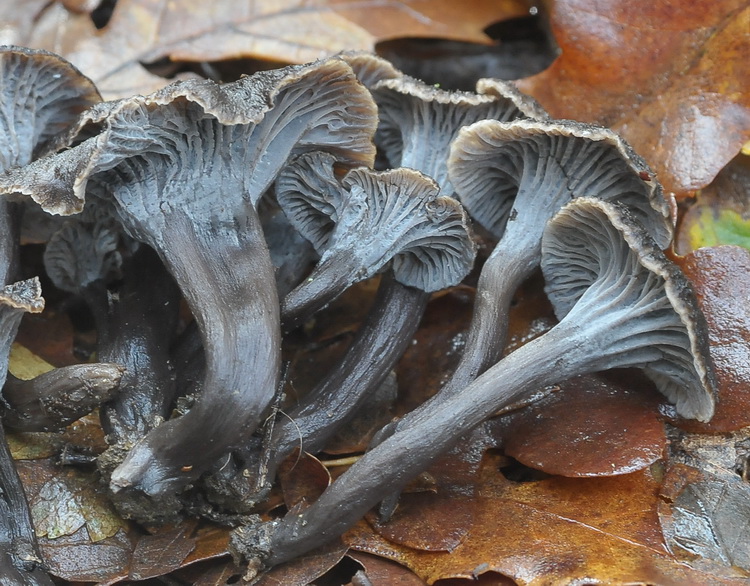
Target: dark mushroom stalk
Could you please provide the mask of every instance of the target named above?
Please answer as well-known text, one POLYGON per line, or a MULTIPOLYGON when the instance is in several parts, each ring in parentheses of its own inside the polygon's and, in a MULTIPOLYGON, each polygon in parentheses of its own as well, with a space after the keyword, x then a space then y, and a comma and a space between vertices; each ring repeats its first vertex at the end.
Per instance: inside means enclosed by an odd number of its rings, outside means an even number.
MULTIPOLYGON (((29 585, 36 584, 53 585, 52 581, 43 570, 43 564, 24 491, 9 450, 2 425, 0 425, 0 583, 11 585, 29 585)), ((4 382, 7 371, 10 348, 24 312, 41 312, 44 306, 44 301, 41 297, 41 288, 37 278, 8 285, 0 289, 0 382, 4 382)))
MULTIPOLYGON (((301 156, 281 174, 276 184, 277 199, 293 223, 321 254, 321 261, 307 281, 313 285, 327 280, 331 274, 346 276, 333 284, 340 289, 351 284, 355 278, 368 277, 392 263, 382 280, 374 304, 340 364, 276 425, 269 447, 270 452, 269 469, 271 478, 281 460, 297 446, 311 453, 320 450, 357 408, 368 394, 380 385, 410 342, 422 316, 431 292, 458 284, 471 268, 475 253, 465 212, 453 198, 440 196, 437 185, 419 172, 407 169, 378 172, 362 169, 351 170, 340 183, 334 176, 333 157, 324 153, 312 153, 301 156)), ((282 318, 287 317, 288 297, 282 308, 282 318)))
POLYGON ((5 405, 1 419, 6 427, 19 431, 54 431, 59 430, 87 414, 117 394, 125 369, 118 364, 108 363, 74 365, 57 368, 28 380, 16 378, 9 372, 2 390, 2 399, 5 405))
POLYGON ((69 213, 79 208, 86 192, 112 205, 129 235, 155 249, 180 287, 202 333, 206 362, 202 393, 188 413, 164 423, 141 439, 112 473, 110 487, 115 492, 133 488, 151 497, 154 505, 186 486, 231 448, 243 444, 256 429, 276 391, 280 358, 279 308, 272 265, 255 206, 290 156, 308 150, 331 150, 346 166, 372 163, 375 104, 344 62, 333 59, 256 74, 222 86, 206 81, 176 83, 152 95, 125 100, 92 110, 78 128, 99 127, 99 133, 66 151, 48 157, 0 178, 0 191, 25 193, 55 210, 69 213))
MULTIPOLYGON (((553 329, 508 355, 459 393, 425 411, 365 455, 330 486, 316 502, 300 514, 292 514, 261 529, 248 542, 248 553, 265 559, 266 565, 272 566, 295 557, 338 536, 387 493, 397 491, 469 431, 501 409, 528 398, 539 388, 580 374, 614 368, 641 367, 683 416, 707 421, 714 412, 714 382, 705 324, 690 286, 678 268, 664 257, 659 246, 625 208, 596 199, 580 198, 567 205, 550 223, 544 235, 541 266, 546 280, 546 291, 560 320, 553 329)), ((235 542, 241 544, 246 531, 235 534, 235 542)))
POLYGON ((83 297, 92 312, 97 330, 97 356, 99 360, 122 365, 125 370, 118 395, 102 407, 100 412, 103 428, 114 451, 108 451, 109 456, 128 448, 167 418, 174 397, 175 383, 169 355, 170 343, 176 328, 179 294, 177 287, 154 251, 129 239, 111 217, 98 207, 95 201, 89 201, 84 213, 69 220, 51 237, 45 250, 44 260, 47 273, 58 288, 83 297))

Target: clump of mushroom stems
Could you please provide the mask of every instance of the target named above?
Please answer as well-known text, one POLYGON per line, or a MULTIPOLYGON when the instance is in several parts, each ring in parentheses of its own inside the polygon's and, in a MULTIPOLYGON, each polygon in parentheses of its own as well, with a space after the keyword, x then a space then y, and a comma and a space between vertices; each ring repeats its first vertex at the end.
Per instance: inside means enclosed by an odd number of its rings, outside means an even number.
MULTIPOLYGON (((315 503, 301 513, 289 515, 249 538, 251 554, 259 555, 269 567, 298 556, 342 534, 386 493, 397 491, 469 431, 500 410, 521 400, 542 387, 577 375, 613 368, 631 367, 644 368, 683 416, 706 421, 713 415, 713 376, 707 353, 707 334, 689 285, 677 268, 669 263, 642 227, 624 210, 600 201, 582 198, 568 205, 550 224, 544 235, 542 269, 560 322, 548 332, 511 353, 460 392, 428 410, 423 410, 406 426, 368 452, 331 485, 315 503), (265 536, 265 542, 258 543, 257 535, 265 536)), ((242 530, 235 536, 241 549, 242 530)))

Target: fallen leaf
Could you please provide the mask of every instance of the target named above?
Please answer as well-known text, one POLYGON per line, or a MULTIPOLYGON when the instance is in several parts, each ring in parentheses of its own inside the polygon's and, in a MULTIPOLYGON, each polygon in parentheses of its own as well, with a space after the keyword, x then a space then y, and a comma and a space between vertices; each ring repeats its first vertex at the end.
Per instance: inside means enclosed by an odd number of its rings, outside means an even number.
POLYGON ((76 533, 56 539, 39 538, 39 543, 45 563, 51 574, 69 581, 94 582, 108 584, 127 577, 127 570, 133 546, 126 532, 120 529, 115 535, 94 543, 91 539, 85 527, 81 527, 76 533))
POLYGON ((144 536, 138 540, 133 551, 131 563, 129 569, 128 578, 132 580, 142 580, 167 574, 181 567, 183 562, 196 546, 195 539, 190 536, 195 524, 188 522, 153 534, 144 536))
POLYGON ((493 22, 527 14, 530 4, 525 0, 476 0, 460 6, 451 0, 320 0, 263 0, 249 3, 232 0, 167 2, 151 0, 118 0, 111 19, 102 30, 97 30, 88 15, 68 12, 62 5, 55 3, 40 10, 33 29, 17 41, 27 45, 52 50, 67 58, 96 83, 107 99, 152 91, 164 85, 166 80, 149 73, 144 66, 164 59, 205 62, 247 57, 265 59, 276 62, 303 63, 346 49, 373 50, 378 41, 401 37, 436 37, 482 43, 490 41, 482 30, 493 22))
POLYGON ((343 558, 347 551, 347 547, 339 542, 337 542, 318 549, 312 553, 275 567, 261 576, 257 581, 253 582, 253 586, 278 586, 301 585, 309 584, 332 568, 343 558))
POLYGON ((331 477, 328 471, 318 459, 307 453, 300 454, 298 450, 283 461, 279 467, 278 476, 287 509, 291 509, 296 506, 305 507, 316 500, 329 485, 331 481, 331 477))
POLYGON ((489 457, 482 471, 476 507, 475 522, 463 542, 452 553, 419 551, 398 546, 372 531, 366 523, 361 522, 345 535, 345 541, 354 549, 385 557, 405 565, 430 584, 442 578, 471 578, 490 571, 512 578, 519 584, 573 583, 584 580, 588 583, 724 584, 741 582, 691 569, 670 555, 663 544, 657 513, 659 481, 649 469, 613 478, 572 478, 552 477, 538 482, 516 483, 505 480, 498 471, 495 459, 489 457))
POLYGON ((508 416, 502 436, 504 452, 527 466, 552 474, 575 477, 596 476, 611 476, 630 473, 648 466, 663 457, 666 439, 663 423, 659 420, 658 407, 662 400, 649 381, 633 373, 620 371, 616 373, 580 376, 558 384, 559 389, 529 407, 508 416))
POLYGON ((355 560, 362 565, 364 575, 368 582, 361 581, 360 584, 366 584, 368 583, 372 586, 425 586, 425 582, 411 571, 403 566, 389 560, 362 552, 351 551, 346 555, 355 560))
POLYGON ((670 406, 664 410, 680 428, 696 432, 713 433, 732 431, 750 425, 750 396, 747 391, 750 386, 750 305, 747 300, 750 287, 750 251, 733 245, 700 249, 675 259, 691 282, 696 292, 708 326, 710 353, 716 369, 718 400, 715 414, 710 422, 704 423, 678 418, 670 406))
POLYGON ((750 442, 749 427, 733 433, 718 435, 694 434, 674 428, 670 438, 670 464, 660 491, 659 515, 667 545, 676 557, 697 568, 716 570, 717 565, 723 567, 727 575, 736 575, 740 567, 746 576, 750 576, 750 555, 747 548, 747 535, 750 525, 750 486, 747 482, 750 442))
POLYGON ((698 248, 722 245, 735 245, 750 249, 750 156, 738 155, 720 172, 712 183, 700 192, 682 216, 675 239, 675 249, 677 253, 683 255, 698 248))
POLYGON ((601 0, 555 0, 551 10, 551 27, 562 54, 546 71, 520 82, 521 89, 535 96, 553 116, 597 123, 611 128, 624 136, 653 167, 666 190, 682 194, 708 185, 720 170, 738 153, 750 136, 750 94, 747 90, 747 80, 750 76, 750 8, 746 0, 701 0, 690 2, 668 2, 601 0))
POLYGON ((108 498, 105 491, 94 474, 68 468, 61 468, 49 460, 35 460, 33 461, 20 461, 16 464, 25 489, 37 535, 53 540, 59 537, 76 533, 80 528, 85 526, 90 540, 94 543, 116 534, 119 530, 129 528, 128 523, 119 517, 108 498))

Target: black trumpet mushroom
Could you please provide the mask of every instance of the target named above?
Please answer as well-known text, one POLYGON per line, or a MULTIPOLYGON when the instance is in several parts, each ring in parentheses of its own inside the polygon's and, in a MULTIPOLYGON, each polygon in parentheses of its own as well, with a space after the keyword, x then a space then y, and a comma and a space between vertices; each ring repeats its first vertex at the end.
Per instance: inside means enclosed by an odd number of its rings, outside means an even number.
POLYGON ((129 239, 110 215, 93 198, 81 214, 71 217, 50 239, 45 249, 44 261, 47 274, 58 288, 81 297, 92 311, 97 332, 97 356, 99 360, 122 365, 125 369, 119 393, 104 405, 100 411, 102 427, 112 448, 101 461, 106 470, 119 463, 121 453, 167 418, 174 398, 175 382, 170 360, 170 344, 176 329, 178 313, 179 291, 154 250, 129 239))
MULTIPOLYGON (((75 130, 89 138, 67 149, 0 177, 0 192, 21 192, 61 213, 79 212, 87 195, 111 207, 129 235, 155 249, 179 286, 201 331, 207 361, 201 394, 188 413, 163 423, 140 440, 111 475, 110 489, 124 500, 130 493, 136 501, 144 494, 153 505, 155 515, 169 515, 177 505, 173 496, 234 447, 244 443, 263 419, 277 388, 280 358, 279 306, 270 257, 255 207, 290 156, 311 150, 330 150, 347 166, 370 165, 375 154, 371 139, 376 122, 374 102, 348 66, 339 59, 257 73, 222 86, 209 81, 178 82, 146 97, 138 96, 92 108, 82 116, 75 130)), ((132 514, 143 512, 143 503, 137 504, 132 514)))
POLYGON ((284 562, 339 536, 386 493, 397 491, 469 431, 501 409, 529 398, 538 388, 585 373, 614 368, 633 367, 642 369, 682 416, 707 422, 714 412, 714 376, 708 352, 707 329, 693 292, 682 272, 663 255, 659 246, 625 207, 591 198, 579 198, 566 205, 548 225, 543 236, 541 265, 549 298, 560 321, 554 328, 505 357, 460 392, 427 410, 366 454, 331 485, 314 504, 299 514, 291 513, 264 526, 235 531, 233 544, 257 565, 259 561, 269 566, 284 562))
MULTIPOLYGON (((3 425, 0 425, 0 583, 11 585, 53 584, 52 580, 44 571, 26 497, 6 440, 3 425)), ((10 349, 22 317, 25 312, 39 313, 44 307, 39 280, 35 278, 0 287, 0 382, 4 383, 8 367, 10 349)))
POLYGON ((512 83, 490 79, 479 79, 476 92, 445 91, 403 74, 399 77, 382 79, 372 86, 373 97, 378 105, 379 123, 376 138, 378 146, 392 167, 406 167, 418 170, 436 181, 443 195, 453 195, 454 189, 448 174, 447 162, 451 143, 462 127, 480 120, 489 119, 504 121, 522 118, 543 119, 547 117, 543 109, 530 97, 520 93, 512 83))
POLYGON ((371 277, 390 266, 396 280, 403 285, 431 293, 445 287, 445 283, 457 283, 466 275, 473 261, 475 249, 467 234, 466 215, 454 199, 439 197, 439 189, 431 179, 412 169, 398 169, 379 172, 361 168, 350 170, 339 184, 335 176, 335 157, 327 152, 303 154, 281 173, 276 184, 277 201, 290 221, 313 245, 321 257, 311 273, 283 299, 281 310, 283 324, 289 329, 295 327, 354 283, 371 277))
POLYGON ((476 250, 470 236, 466 214, 456 200, 439 195, 437 184, 419 172, 407 169, 379 172, 362 169, 351 170, 340 182, 334 175, 333 157, 325 153, 312 153, 301 156, 282 172, 276 184, 277 199, 292 221, 322 255, 320 263, 308 280, 312 286, 334 274, 340 279, 330 290, 337 291, 357 278, 368 277, 383 267, 389 267, 383 276, 374 303, 341 362, 276 424, 269 446, 269 477, 273 474, 280 461, 298 446, 311 453, 320 450, 370 393, 382 383, 412 339, 431 292, 457 285, 470 270, 476 250), (342 273, 331 271, 332 267, 348 269, 342 273))
POLYGON ((459 391, 500 358, 506 342, 509 308, 515 291, 539 266, 541 255, 541 237, 546 223, 564 205, 574 198, 585 196, 615 201, 627 205, 655 238, 660 248, 666 248, 671 240, 672 231, 667 204, 659 184, 646 164, 623 139, 608 129, 571 121, 518 120, 509 122, 485 120, 462 129, 452 146, 448 166, 450 176, 459 198, 472 218, 500 239, 481 269, 472 320, 460 361, 450 380, 440 391, 438 396, 444 397, 459 391))

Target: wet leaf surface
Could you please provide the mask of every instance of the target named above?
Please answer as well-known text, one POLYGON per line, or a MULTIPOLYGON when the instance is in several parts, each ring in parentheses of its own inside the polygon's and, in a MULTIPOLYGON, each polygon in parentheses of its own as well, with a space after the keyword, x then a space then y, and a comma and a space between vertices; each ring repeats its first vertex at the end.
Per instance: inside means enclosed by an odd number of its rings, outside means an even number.
MULTIPOLYGON (((750 386, 750 304, 747 299, 750 288, 750 251, 735 246, 722 246, 697 250, 676 260, 694 286, 708 325, 711 356, 715 365, 718 384, 718 401, 716 413, 712 421, 706 424, 680 419, 678 425, 688 430, 714 433, 736 430, 750 424, 750 396, 747 391, 750 386)), ((672 408, 666 408, 668 413, 673 414, 672 408)))
POLYGON ((419 551, 399 546, 372 532, 367 524, 361 522, 344 537, 353 548, 391 559, 408 567, 429 583, 442 578, 470 578, 491 571, 510 577, 520 584, 566 583, 586 576, 588 581, 608 583, 651 583, 664 584, 741 583, 694 570, 675 560, 668 554, 662 540, 657 513, 657 496, 660 483, 649 470, 612 478, 567 479, 556 477, 536 482, 514 483, 503 478, 490 457, 483 469, 479 482, 479 497, 473 500, 476 508, 475 523, 464 541, 452 553, 419 551))
POLYGON ((509 416, 502 435, 504 452, 527 466, 552 474, 567 476, 609 476, 629 473, 646 467, 663 457, 666 440, 664 427, 658 416, 658 407, 663 401, 649 381, 632 373, 618 373, 619 377, 598 375, 581 376, 558 384, 559 389, 533 405, 509 416))
MULTIPOLYGON (((362 565, 364 575, 372 586, 425 586, 426 583, 412 572, 403 566, 389 560, 365 553, 356 551, 351 551, 346 555, 355 560, 362 565)), ((353 579, 352 586, 360 586, 353 579)), ((368 583, 362 580, 358 583, 363 585, 368 583)))
POLYGON ((308 584, 334 567, 346 555, 347 547, 339 542, 323 547, 315 552, 292 561, 278 566, 263 575, 258 581, 254 582, 252 586, 286 586, 292 584, 308 584))
POLYGON ((683 215, 676 238, 675 248, 678 253, 683 255, 702 247, 725 245, 735 245, 750 249, 750 157, 743 154, 734 158, 717 176, 713 182, 699 193, 693 203, 688 207, 683 215))
POLYGON ((522 89, 534 95, 553 116, 599 123, 621 133, 653 167, 666 190, 682 193, 704 187, 737 154, 750 135, 750 96, 745 87, 750 65, 750 7, 745 0, 702 0, 689 3, 656 3, 640 0, 623 3, 616 0, 557 0, 552 5, 551 16, 552 30, 561 50, 561 56, 545 71, 520 83, 522 89))
POLYGON ((747 548, 750 508, 750 486, 748 482, 748 456, 750 452, 750 439, 747 428, 731 434, 716 435, 694 434, 675 429, 671 434, 671 462, 660 491, 659 514, 667 546, 678 558, 698 568, 706 568, 720 574, 722 568, 727 575, 736 574, 741 567, 750 577, 750 559, 747 548))

